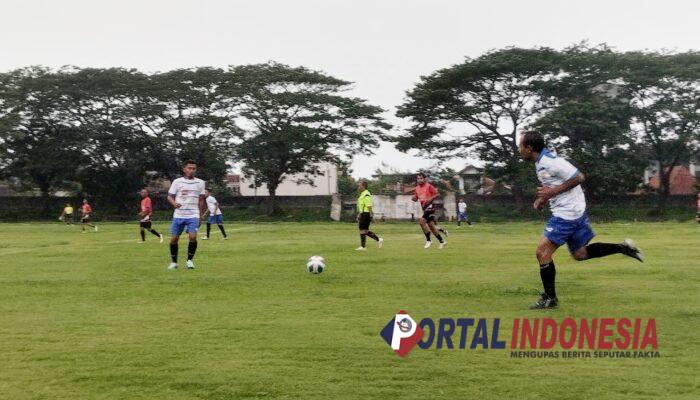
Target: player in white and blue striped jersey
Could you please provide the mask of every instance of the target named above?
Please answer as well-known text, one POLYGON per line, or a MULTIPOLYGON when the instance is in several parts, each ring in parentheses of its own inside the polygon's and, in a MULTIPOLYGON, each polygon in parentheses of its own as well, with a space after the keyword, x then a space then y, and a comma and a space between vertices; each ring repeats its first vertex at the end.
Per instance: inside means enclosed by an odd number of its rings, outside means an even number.
POLYGON ((188 160, 183 163, 183 177, 178 178, 173 181, 169 190, 167 200, 175 208, 171 228, 171 238, 170 245, 171 263, 167 268, 173 270, 177 269, 178 246, 179 238, 183 231, 187 232, 189 237, 188 254, 186 265, 187 269, 195 269, 193 260, 197 247, 197 233, 201 222, 200 218, 206 210, 205 195, 205 182, 195 177, 197 167, 194 161, 188 160))
POLYGON ((552 216, 546 224, 544 232, 537 245, 536 256, 540 265, 540 274, 544 289, 539 299, 529 307, 534 308, 551 308, 559 305, 555 289, 555 267, 552 257, 558 247, 566 243, 573 258, 579 261, 616 254, 622 254, 643 261, 642 253, 629 238, 620 243, 598 243, 588 244, 595 235, 589 224, 584 193, 580 185, 585 180, 585 176, 566 160, 551 153, 546 147, 542 134, 536 131, 527 131, 522 135, 519 145, 519 151, 522 159, 526 161, 535 161, 536 171, 540 185, 533 207, 538 210, 542 210, 548 200, 552 216))

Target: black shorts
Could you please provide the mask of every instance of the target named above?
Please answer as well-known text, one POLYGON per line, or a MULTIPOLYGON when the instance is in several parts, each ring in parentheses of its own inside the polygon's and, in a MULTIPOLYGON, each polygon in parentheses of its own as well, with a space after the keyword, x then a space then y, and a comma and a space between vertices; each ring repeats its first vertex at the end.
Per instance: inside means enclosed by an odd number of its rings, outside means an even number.
POLYGON ((151 229, 152 223, 151 221, 143 221, 141 222, 140 223, 140 228, 149 229, 151 229))
POLYGON ((90 222, 90 218, 88 217, 83 217, 82 219, 81 217, 81 222, 84 223, 88 223, 90 222))
POLYGON ((422 218, 427 222, 431 222, 431 221, 435 222, 435 215, 434 217, 435 209, 434 207, 431 203, 423 208, 423 213, 422 218))
POLYGON ((368 230, 371 222, 371 218, 370 213, 366 212, 362 212, 364 213, 360 213, 359 218, 358 226, 360 230, 368 230))

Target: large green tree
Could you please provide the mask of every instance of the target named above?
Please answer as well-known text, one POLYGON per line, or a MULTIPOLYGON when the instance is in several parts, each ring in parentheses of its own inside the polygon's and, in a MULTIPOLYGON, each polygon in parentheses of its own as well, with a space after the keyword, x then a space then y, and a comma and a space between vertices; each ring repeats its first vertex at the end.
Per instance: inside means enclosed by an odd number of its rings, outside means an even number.
POLYGON ((700 148, 700 52, 693 51, 679 54, 664 54, 652 52, 630 52, 623 55, 620 60, 621 77, 632 108, 632 116, 631 127, 639 142, 648 147, 651 160, 657 163, 660 179, 659 198, 659 209, 664 210, 670 191, 670 176, 673 168, 695 156, 700 148))
POLYGON ((559 153, 572 161, 586 176, 585 191, 591 195, 630 193, 637 188, 647 162, 645 148, 636 141, 630 130, 631 107, 619 80, 618 53, 604 45, 591 48, 584 44, 574 46, 563 51, 561 64, 563 73, 558 79, 539 83, 550 105, 550 112, 537 120, 534 126, 545 133, 550 143, 559 153))
POLYGON ((446 159, 457 157, 476 156, 486 162, 487 170, 492 177, 510 184, 518 202, 518 208, 523 209, 524 188, 533 175, 520 159, 518 151, 518 132, 535 121, 548 106, 537 83, 556 78, 560 67, 560 53, 547 48, 528 49, 508 48, 487 53, 475 59, 468 58, 462 63, 436 72, 423 78, 409 93, 406 100, 398 109, 397 116, 410 119, 412 125, 405 133, 395 138, 397 148, 403 151, 418 150, 422 156, 446 159))
MULTIPOLYGON (((81 133, 71 125, 65 114, 56 111, 64 102, 61 76, 45 68, 39 67, 30 67, 16 70, 0 75, 0 177, 8 180, 24 190, 37 189, 43 198, 47 200, 51 193, 64 189, 75 189, 76 171, 86 161, 80 147, 81 133)), ((44 205, 48 208, 49 202, 45 201, 44 205)))
POLYGON ((343 156, 360 153, 370 154, 390 126, 381 117, 382 108, 369 104, 364 100, 346 95, 350 82, 302 67, 292 67, 276 63, 232 67, 229 71, 223 89, 228 98, 235 99, 232 104, 240 120, 241 129, 236 147, 236 153, 245 174, 253 178, 254 184, 259 185, 265 184, 269 192, 268 213, 273 214, 278 210, 276 194, 278 186, 286 177, 297 174, 308 177, 322 173, 319 168, 319 162, 339 162, 343 156))

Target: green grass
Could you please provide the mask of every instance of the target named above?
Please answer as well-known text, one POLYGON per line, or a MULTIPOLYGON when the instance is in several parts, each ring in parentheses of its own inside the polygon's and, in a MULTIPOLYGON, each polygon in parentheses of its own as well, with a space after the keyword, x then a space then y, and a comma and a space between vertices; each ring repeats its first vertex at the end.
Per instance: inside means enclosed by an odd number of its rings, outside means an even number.
MULTIPOLYGON (((1 224, 0 229, 0 399, 252 399, 256 398, 325 399, 347 398, 464 399, 699 398, 700 318, 700 225, 695 223, 666 223, 596 224, 597 240, 615 241, 631 235, 645 251, 648 259, 643 265, 620 255, 576 264, 563 249, 556 255, 560 309, 543 312, 526 309, 541 285, 533 248, 543 226, 541 222, 478 225, 473 228, 452 229, 447 249, 422 251, 422 237, 414 224, 377 224, 372 228, 386 238, 385 247, 358 254, 353 251, 358 242, 355 225, 336 223, 228 224, 232 240, 200 241, 195 270, 166 271, 168 246, 148 236, 146 245, 137 244, 138 228, 133 224, 103 224, 100 231, 84 234, 59 224, 1 224), (657 319, 661 359, 512 359, 507 350, 415 350, 404 359, 397 357, 377 334, 398 309, 406 309, 414 318, 467 317, 501 318, 501 337, 509 338, 514 317, 640 317, 657 319), (304 272, 305 259, 314 253, 327 257, 328 271, 316 276, 304 272)), ((165 222, 155 227, 167 232, 165 222)))

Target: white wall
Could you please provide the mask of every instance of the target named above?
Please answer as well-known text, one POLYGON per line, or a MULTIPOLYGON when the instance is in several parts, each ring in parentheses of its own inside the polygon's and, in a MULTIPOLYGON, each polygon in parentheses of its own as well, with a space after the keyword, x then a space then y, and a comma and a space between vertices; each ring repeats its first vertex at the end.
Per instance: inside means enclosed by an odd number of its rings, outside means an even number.
MULTIPOLYGON (((304 177, 303 174, 295 175, 285 178, 278 188, 276 194, 279 196, 307 196, 332 195, 337 193, 338 173, 336 166, 330 163, 322 163, 320 169, 324 175, 318 175, 312 178, 314 185, 304 184, 299 185, 295 181, 304 177)), ((241 176, 240 187, 240 192, 242 196, 265 196, 269 195, 266 185, 256 188, 249 188, 254 180, 241 176)))
MULTIPOLYGON (((373 208, 376 218, 399 219, 411 219, 411 213, 415 219, 422 216, 423 212, 418 202, 412 202, 412 195, 398 195, 394 196, 378 195, 373 195, 373 208)), ((454 219, 456 216, 455 201, 455 194, 449 193, 443 198, 445 217, 448 219, 454 219)))

